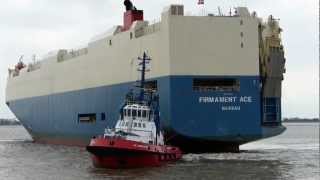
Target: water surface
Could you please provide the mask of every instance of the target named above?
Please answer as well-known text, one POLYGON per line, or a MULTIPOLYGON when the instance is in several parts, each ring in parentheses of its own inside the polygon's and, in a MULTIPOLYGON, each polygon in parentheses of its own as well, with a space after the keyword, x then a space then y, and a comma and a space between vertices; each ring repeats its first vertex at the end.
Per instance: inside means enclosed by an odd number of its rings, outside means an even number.
POLYGON ((150 179, 154 180, 163 179, 193 179, 197 180, 206 179, 235 179, 239 180, 258 179, 264 180, 279 179, 320 179, 319 154, 319 125, 315 123, 289 123, 284 125, 289 129, 283 134, 276 137, 248 144, 241 146, 241 153, 203 154, 186 154, 181 161, 163 167, 126 170, 115 170, 97 169, 92 166, 89 154, 83 149, 85 148, 37 144, 32 143, 31 138, 21 126, 0 126, 0 179, 17 180, 57 180, 64 179, 69 180, 130 179, 150 179))

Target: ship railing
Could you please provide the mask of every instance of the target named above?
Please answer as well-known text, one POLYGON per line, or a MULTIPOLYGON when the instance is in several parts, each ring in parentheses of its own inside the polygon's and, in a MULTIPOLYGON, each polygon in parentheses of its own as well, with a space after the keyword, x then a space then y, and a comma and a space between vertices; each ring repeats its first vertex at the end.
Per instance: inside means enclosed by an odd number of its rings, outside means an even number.
POLYGON ((35 63, 31 63, 27 66, 22 69, 8 69, 9 77, 9 78, 13 78, 18 76, 22 74, 22 73, 31 72, 35 71, 41 68, 41 62, 33 62, 35 63))
POLYGON ((35 71, 41 68, 41 62, 33 62, 35 63, 30 63, 27 67, 27 72, 30 72, 35 71))
POLYGON ((9 74, 9 78, 13 78, 19 76, 19 71, 14 69, 8 69, 9 74))
POLYGON ((139 101, 131 100, 127 100, 126 103, 126 105, 131 105, 135 104, 146 105, 144 106, 148 105, 148 101, 139 101))
MULTIPOLYGON (((134 131, 143 132, 148 133, 152 133, 152 131, 148 130, 150 131, 146 130, 140 130, 134 129, 134 131)), ((114 130, 119 131, 117 130, 122 130, 122 128, 117 128, 114 130)))
POLYGON ((159 20, 153 20, 151 24, 146 27, 142 27, 136 30, 135 33, 135 37, 138 38, 146 35, 155 33, 156 32, 160 31, 161 27, 161 21, 159 20))
POLYGON ((201 92, 215 91, 216 92, 231 91, 238 91, 240 90, 239 87, 222 86, 202 86, 200 87, 196 86, 192 88, 194 89, 193 90, 201 92))
POLYGON ((80 56, 88 54, 88 48, 80 48, 82 49, 73 50, 75 49, 67 50, 59 50, 58 54, 57 55, 57 61, 59 62, 63 62, 80 56))
MULTIPOLYGON (((228 12, 222 12, 220 8, 218 8, 218 11, 209 10, 203 9, 201 9, 197 12, 185 12, 184 16, 188 16, 191 17, 189 16, 198 17, 240 17, 240 15, 232 11, 231 12, 231 8, 228 12)), ((254 16, 253 14, 250 16, 254 16)))

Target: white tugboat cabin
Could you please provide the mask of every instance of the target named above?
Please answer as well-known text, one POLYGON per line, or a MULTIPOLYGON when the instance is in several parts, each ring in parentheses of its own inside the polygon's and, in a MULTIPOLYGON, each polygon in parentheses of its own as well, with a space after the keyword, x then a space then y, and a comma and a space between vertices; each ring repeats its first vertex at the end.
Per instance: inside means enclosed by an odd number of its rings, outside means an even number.
POLYGON ((135 141, 144 143, 148 144, 159 145, 164 145, 164 141, 161 131, 157 137, 157 128, 154 119, 155 113, 146 105, 135 104, 131 104, 125 106, 122 111, 119 119, 116 124, 115 129, 106 129, 105 132, 104 137, 114 137, 114 136, 123 138, 127 140, 135 141))

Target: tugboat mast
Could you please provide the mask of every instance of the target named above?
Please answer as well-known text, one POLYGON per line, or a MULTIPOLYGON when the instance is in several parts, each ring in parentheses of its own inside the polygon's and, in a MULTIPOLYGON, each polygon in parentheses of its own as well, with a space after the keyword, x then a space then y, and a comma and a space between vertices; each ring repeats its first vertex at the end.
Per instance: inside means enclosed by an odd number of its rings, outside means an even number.
POLYGON ((138 57, 138 60, 142 61, 140 63, 139 61, 139 66, 142 66, 140 67, 142 68, 137 70, 141 72, 140 89, 140 95, 139 99, 141 102, 144 101, 144 97, 145 89, 144 91, 145 85, 145 74, 147 70, 146 69, 146 64, 147 64, 152 60, 147 56, 146 52, 144 52, 143 57, 143 58, 138 57))

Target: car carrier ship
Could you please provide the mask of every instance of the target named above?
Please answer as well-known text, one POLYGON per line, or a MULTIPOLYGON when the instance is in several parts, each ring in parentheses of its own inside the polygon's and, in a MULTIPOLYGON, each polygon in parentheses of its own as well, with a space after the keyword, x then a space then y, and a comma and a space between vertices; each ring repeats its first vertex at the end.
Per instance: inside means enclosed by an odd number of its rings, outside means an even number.
POLYGON ((264 22, 255 12, 251 13, 244 7, 235 8, 235 12, 229 14, 185 15, 183 5, 171 5, 163 10, 160 21, 152 24, 144 20, 143 11, 138 10, 129 3, 124 14, 124 25, 115 26, 105 33, 93 37, 86 47, 72 50, 61 49, 49 54, 43 59, 26 65, 21 60, 14 69, 9 69, 6 91, 6 102, 8 106, 30 134, 35 142, 71 145, 87 145, 92 137, 100 134, 108 127, 114 127, 118 119, 118 111, 124 100, 125 95, 138 78, 136 58, 146 51, 152 59, 150 63, 152 70, 146 78, 145 88, 158 90, 162 129, 165 133, 165 142, 179 147, 185 152, 238 151, 241 144, 281 134, 285 130, 281 122, 281 86, 285 69, 284 49, 281 40, 281 29, 277 20, 271 16, 264 22))

